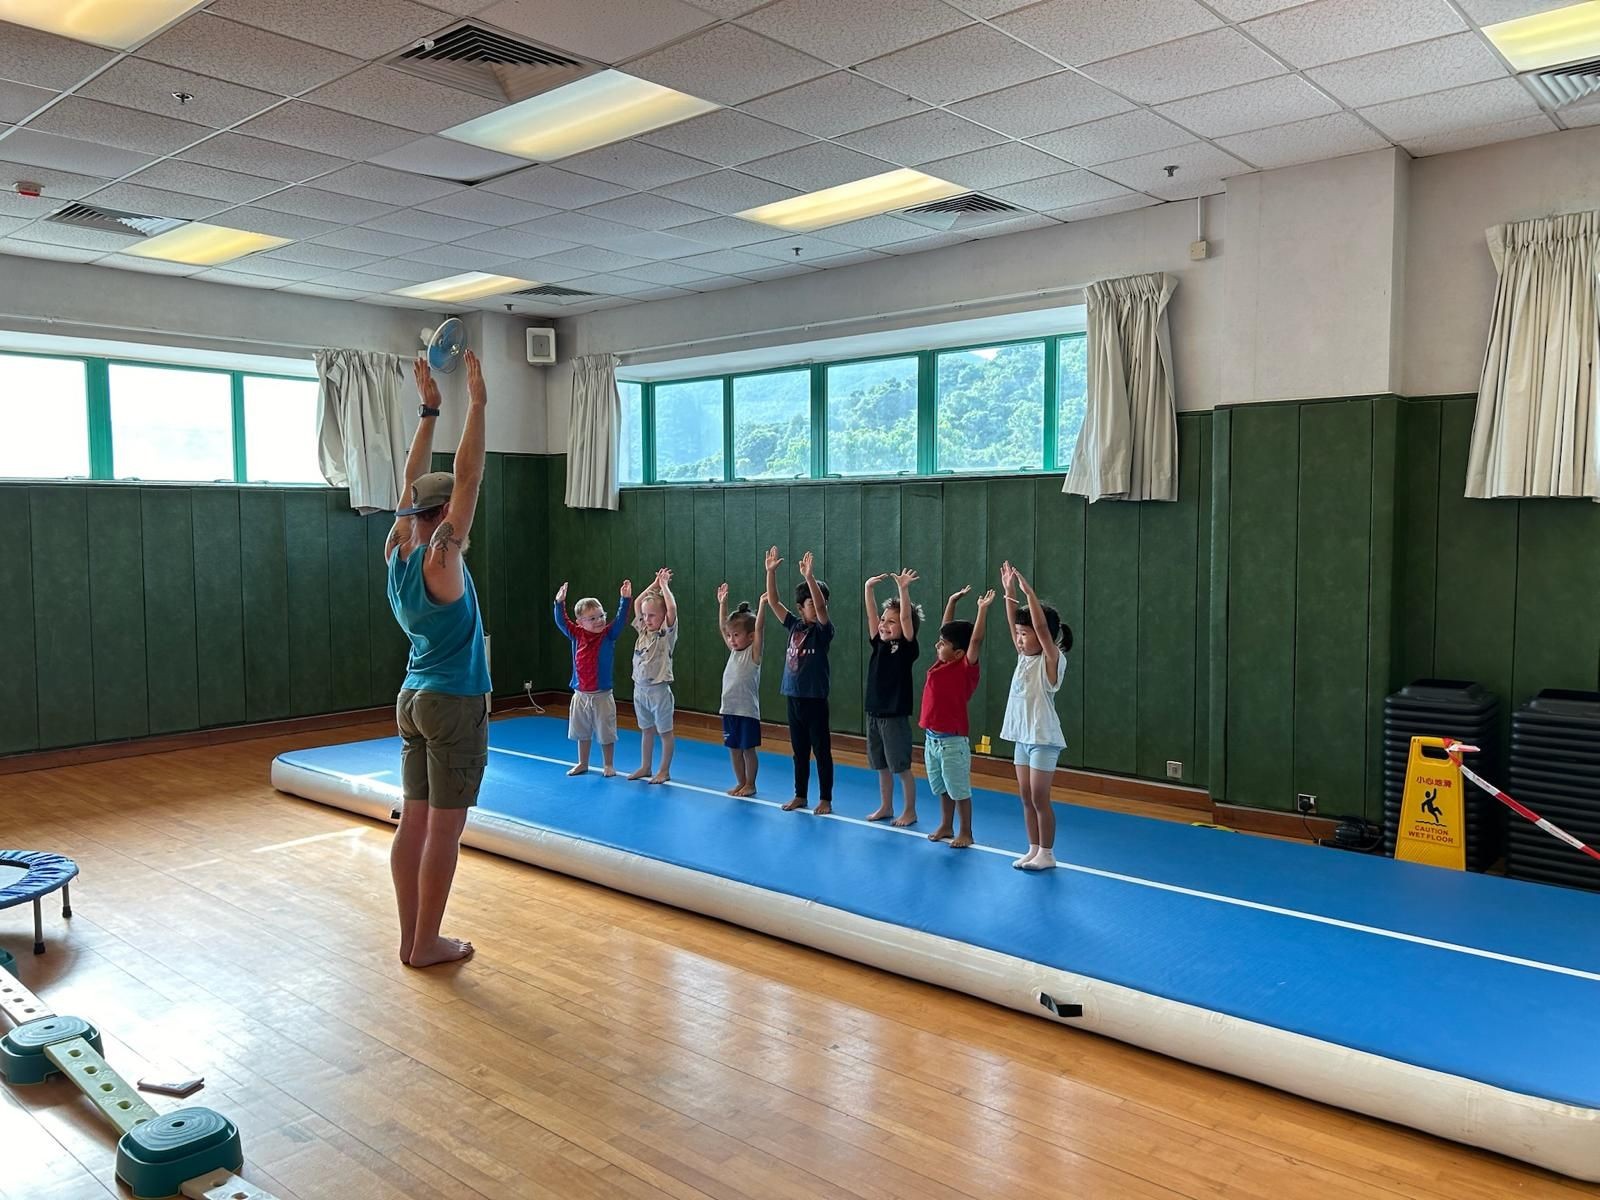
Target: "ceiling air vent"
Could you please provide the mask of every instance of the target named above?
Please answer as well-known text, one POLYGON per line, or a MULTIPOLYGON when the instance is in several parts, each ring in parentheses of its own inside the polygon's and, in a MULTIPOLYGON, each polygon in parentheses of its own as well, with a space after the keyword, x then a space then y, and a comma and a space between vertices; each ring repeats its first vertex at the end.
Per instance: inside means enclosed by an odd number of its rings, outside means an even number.
POLYGON ((956 230, 1006 219, 1024 210, 1000 200, 976 193, 966 193, 901 210, 897 216, 940 230, 956 230))
POLYGON ((597 65, 546 48, 485 24, 465 22, 425 40, 389 59, 387 65, 445 86, 477 94, 498 103, 514 103, 579 79, 599 69, 597 65))
POLYGON ((1600 58, 1527 73, 1521 77, 1544 103, 1555 110, 1600 99, 1600 58))
POLYGON ((82 202, 75 202, 65 206, 45 219, 50 222, 145 238, 169 231, 187 223, 180 219, 145 215, 98 207, 82 202))
POLYGON ((599 294, 576 289, 563 287, 551 284, 545 284, 518 291, 511 294, 516 296, 550 298, 561 300, 592 297, 599 294))

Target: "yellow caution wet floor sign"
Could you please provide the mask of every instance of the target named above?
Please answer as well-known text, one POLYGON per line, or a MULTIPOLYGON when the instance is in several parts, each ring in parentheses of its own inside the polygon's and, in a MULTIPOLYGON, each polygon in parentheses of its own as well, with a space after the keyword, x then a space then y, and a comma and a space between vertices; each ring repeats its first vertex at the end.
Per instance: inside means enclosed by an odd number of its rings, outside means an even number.
POLYGON ((1460 870, 1465 870, 1465 822, 1463 784, 1460 768, 1445 751, 1445 739, 1413 736, 1410 745, 1404 792, 1395 850, 1395 859, 1460 870))

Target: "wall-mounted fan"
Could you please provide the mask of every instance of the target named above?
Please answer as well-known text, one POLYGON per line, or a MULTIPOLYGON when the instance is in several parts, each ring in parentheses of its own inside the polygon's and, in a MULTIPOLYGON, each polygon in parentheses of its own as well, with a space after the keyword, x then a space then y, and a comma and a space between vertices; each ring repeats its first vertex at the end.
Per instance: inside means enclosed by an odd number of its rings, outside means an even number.
POLYGON ((421 335, 430 369, 437 372, 448 374, 457 367, 466 349, 467 337, 464 324, 459 318, 449 317, 433 330, 423 330, 421 335))

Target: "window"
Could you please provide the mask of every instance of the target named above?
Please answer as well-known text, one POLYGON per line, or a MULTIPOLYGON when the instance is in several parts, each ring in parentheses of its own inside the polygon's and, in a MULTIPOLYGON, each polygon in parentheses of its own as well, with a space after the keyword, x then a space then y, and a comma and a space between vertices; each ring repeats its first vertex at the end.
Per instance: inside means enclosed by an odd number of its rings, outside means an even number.
POLYGON ((122 479, 186 481, 234 480, 235 476, 233 445, 232 380, 229 373, 112 363, 109 368, 110 418, 114 477, 122 479))
POLYGON ((656 478, 661 481, 721 481, 724 477, 723 415, 723 382, 720 378, 697 381, 656 385, 654 393, 656 478))
POLYGON ((829 473, 841 475, 878 475, 916 472, 917 466, 918 357, 911 356, 829 366, 826 370, 827 402, 827 464, 829 473))
POLYGON ((784 479, 809 476, 811 468, 810 406, 811 400, 811 373, 809 368, 734 378, 733 385, 734 478, 742 479, 784 479))
POLYGON ((248 376, 242 377, 244 429, 245 479, 251 482, 324 484, 325 480, 320 470, 317 439, 319 385, 317 381, 248 376))
POLYGON ((1086 338, 1083 334, 1058 339, 1058 416, 1056 466, 1062 472, 1069 470, 1086 411, 1086 338))
POLYGON ((621 432, 618 467, 618 478, 620 484, 637 484, 643 482, 643 385, 637 382, 618 381, 617 386, 621 404, 621 432))
POLYGON ((0 440, 0 476, 58 478, 91 475, 86 370, 82 361, 0 354, 0 371, 5 383, 0 388, 0 420, 7 432, 0 440))
POLYGON ((937 421, 937 464, 940 470, 965 471, 1039 470, 1044 466, 1045 348, 1043 341, 936 353, 937 421))

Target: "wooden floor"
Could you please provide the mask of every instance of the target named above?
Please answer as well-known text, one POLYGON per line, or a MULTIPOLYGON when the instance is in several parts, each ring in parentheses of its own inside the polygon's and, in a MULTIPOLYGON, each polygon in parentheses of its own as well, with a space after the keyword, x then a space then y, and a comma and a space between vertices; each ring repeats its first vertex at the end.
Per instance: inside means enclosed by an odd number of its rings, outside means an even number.
MULTIPOLYGON (((43 771, 0 779, 0 843, 70 853, 84 868, 69 929, 50 911, 48 955, 35 960, 26 908, 0 912, 0 943, 17 956, 26 981, 56 1009, 99 1024, 113 1065, 132 1080, 150 1065, 178 1063, 208 1078, 195 1100, 231 1115, 243 1130, 248 1175, 286 1200, 675 1197, 953 1200, 957 1197, 1438 1198, 1600 1197, 1600 1190, 722 924, 470 850, 464 853, 447 930, 472 937, 480 951, 469 965, 418 973, 399 966, 391 923, 386 826, 275 793, 266 782, 270 757, 293 745, 389 733, 368 727, 43 771)), ((64 1200, 112 1195, 113 1139, 65 1084, 0 1093, 0 1195, 18 1200, 64 1200)))

